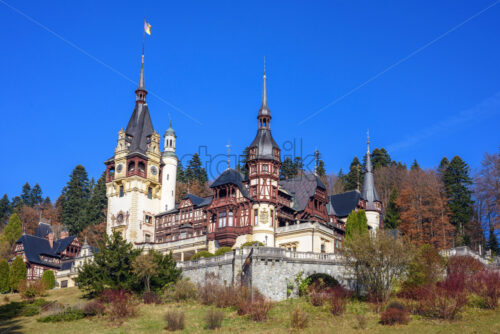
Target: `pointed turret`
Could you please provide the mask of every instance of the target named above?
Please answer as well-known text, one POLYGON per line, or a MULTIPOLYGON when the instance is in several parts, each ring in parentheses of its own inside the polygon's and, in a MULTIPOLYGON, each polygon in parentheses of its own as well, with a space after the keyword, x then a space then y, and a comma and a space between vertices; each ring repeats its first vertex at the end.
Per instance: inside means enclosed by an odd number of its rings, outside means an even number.
MULTIPOLYGON (((261 116, 268 116, 268 117, 270 121, 271 116, 270 111, 267 105, 267 96, 266 77, 266 71, 264 66, 263 83, 262 103, 259 111, 258 118, 261 118, 261 116)), ((259 125, 261 126, 261 124, 259 121, 259 125)))
POLYGON ((374 182, 373 169, 371 160, 370 147, 369 148, 370 140, 368 134, 367 146, 366 161, 362 191, 361 195, 363 199, 365 199, 367 203, 367 209, 377 209, 373 202, 380 202, 378 194, 376 190, 374 182))
POLYGON ((144 72, 144 55, 143 53, 142 57, 140 74, 139 83, 137 88, 135 92, 136 92, 136 100, 140 103, 145 103, 146 99, 147 91, 145 87, 144 72))

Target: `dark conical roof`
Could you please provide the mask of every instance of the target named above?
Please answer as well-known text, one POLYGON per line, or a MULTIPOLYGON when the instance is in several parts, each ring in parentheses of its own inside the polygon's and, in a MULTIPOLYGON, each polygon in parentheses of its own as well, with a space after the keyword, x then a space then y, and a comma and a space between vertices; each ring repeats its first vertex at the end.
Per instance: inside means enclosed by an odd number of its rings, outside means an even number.
POLYGON ((361 195, 362 198, 367 201, 367 209, 369 209, 373 206, 372 203, 376 201, 380 201, 378 194, 376 190, 374 182, 373 169, 372 165, 370 152, 369 147, 369 139, 368 144, 366 156, 366 164, 362 190, 361 195))
POLYGON ((248 192, 244 186, 243 187, 243 182, 244 178, 240 172, 233 169, 228 169, 225 171, 218 177, 216 179, 210 186, 210 188, 212 188, 223 185, 228 184, 233 184, 237 186, 241 192, 245 197, 249 198, 249 196, 248 192))
POLYGON ((140 153, 146 153, 148 144, 154 131, 152 123, 147 104, 141 103, 136 103, 133 113, 130 119, 126 129, 126 139, 130 144, 129 149, 131 153, 139 152, 140 153))
POLYGON ((273 152, 273 148, 279 149, 278 144, 274 140, 271 133, 270 129, 264 129, 259 129, 255 138, 252 142, 249 147, 252 148, 257 147, 257 159, 274 159, 273 152))

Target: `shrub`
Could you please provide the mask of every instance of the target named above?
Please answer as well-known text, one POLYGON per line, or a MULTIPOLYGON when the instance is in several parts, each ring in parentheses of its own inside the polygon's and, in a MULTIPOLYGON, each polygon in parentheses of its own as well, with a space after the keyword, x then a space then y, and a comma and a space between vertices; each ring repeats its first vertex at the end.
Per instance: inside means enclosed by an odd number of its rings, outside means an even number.
POLYGON ((17 256, 12 263, 10 267, 9 278, 9 283, 11 290, 13 290, 18 291, 19 283, 24 280, 26 279, 27 272, 26 265, 24 262, 23 258, 21 256, 17 256))
POLYGON ((7 261, 5 260, 0 260, 0 294, 7 293, 10 291, 9 280, 9 266, 7 261))
POLYGON ((29 304, 26 304, 22 311, 22 315, 25 316, 31 316, 38 315, 43 308, 50 303, 43 299, 39 299, 29 304))
POLYGON ((224 312, 223 312, 219 310, 215 310, 211 309, 207 313, 205 317, 206 324, 206 328, 209 329, 213 329, 220 328, 222 324, 222 322, 224 318, 224 312))
POLYGON ((19 292, 22 298, 26 300, 31 301, 37 297, 43 296, 46 289, 46 284, 42 281, 32 281, 22 280, 19 284, 17 289, 19 292))
POLYGON ((176 282, 173 287, 166 292, 166 296, 168 300, 173 300, 178 302, 181 301, 192 300, 197 299, 198 295, 198 290, 196 286, 192 282, 187 279, 183 279, 176 282))
POLYGON ((8 296, 4 296, 3 299, 3 300, 5 303, 9 303, 10 302, 10 298, 8 296))
POLYGON ((161 298, 157 293, 150 291, 149 292, 145 292, 142 296, 143 302, 146 304, 154 304, 158 305, 162 303, 162 299, 161 298))
POLYGON ((261 322, 267 319, 268 318, 268 314, 272 306, 272 303, 263 299, 264 298, 259 298, 253 302, 250 303, 249 308, 249 313, 252 320, 256 321, 261 322))
POLYGON ((100 299, 102 302, 110 304, 111 308, 109 314, 111 321, 121 323, 125 319, 136 315, 137 302, 130 292, 125 290, 118 290, 106 289, 101 293, 100 299))
POLYGON ((221 308, 235 306, 238 304, 239 292, 239 288, 234 286, 223 286, 219 289, 217 298, 215 300, 215 306, 221 308))
POLYGON ((196 260, 201 258, 205 258, 212 257, 215 255, 207 251, 200 251, 193 255, 190 260, 196 260))
POLYGON ((470 256, 453 256, 448 259, 447 267, 447 271, 448 275, 461 274, 467 276, 472 275, 484 269, 484 265, 476 259, 470 256))
POLYGON ((60 322, 73 321, 78 320, 84 318, 84 314, 83 314, 82 310, 75 308, 68 307, 61 312, 53 315, 50 315, 37 319, 38 322, 60 322))
POLYGON ((131 292, 130 292, 126 290, 121 290, 107 289, 103 291, 102 292, 99 298, 102 302, 106 303, 110 303, 119 302, 127 299, 131 296, 131 292))
POLYGON ((445 280, 436 284, 437 287, 445 292, 445 293, 453 295, 455 294, 462 293, 466 290, 466 282, 467 278, 463 272, 457 272, 451 274, 447 276, 445 280))
POLYGON ((408 313, 405 306, 401 303, 397 302, 393 302, 388 305, 386 309, 381 315, 381 321, 380 319, 381 324, 386 325, 403 324, 407 324, 409 321, 408 313))
POLYGON ((262 247, 265 245, 261 242, 257 241, 250 241, 243 243, 241 246, 241 248, 246 247, 262 247))
POLYGON ((165 319, 167 323, 166 329, 170 331, 183 330, 185 327, 185 316, 183 312, 172 310, 168 310, 165 315, 165 319))
POLYGON ((102 315, 105 313, 105 305, 99 301, 95 300, 90 302, 89 302, 84 306, 82 311, 85 317, 89 317, 93 316, 102 315))
POLYGON ((485 270, 475 274, 472 278, 470 286, 472 291, 479 296, 482 300, 485 308, 494 309, 498 306, 498 300, 500 296, 500 274, 491 270, 485 270))
POLYGON ((409 265, 408 272, 408 276, 403 285, 403 287, 408 287, 425 286, 436 283, 444 272, 444 266, 445 262, 443 257, 439 254, 438 250, 427 244, 424 244, 419 250, 409 265))
POLYGON ((436 287, 426 299, 419 300, 416 309, 416 313, 429 318, 438 318, 448 320, 454 320, 459 314, 467 303, 467 295, 465 291, 452 294, 442 288, 436 287))
POLYGON ((302 311, 298 308, 297 308, 292 312, 291 317, 291 327, 295 329, 303 329, 307 327, 308 325, 308 321, 309 321, 307 313, 306 313, 302 311))
POLYGON ((46 289, 53 289, 55 286, 55 276, 53 271, 51 270, 45 270, 42 275, 41 280, 44 282, 46 289))
POLYGON ((9 304, 5 304, 0 306, 0 321, 8 320, 13 318, 19 316, 23 310, 26 304, 26 302, 10 302, 9 304))
POLYGON ((324 292, 325 291, 320 291, 313 289, 309 292, 308 298, 309 300, 313 306, 322 306, 328 298, 329 297, 328 293, 324 292))
POLYGON ((218 297, 218 294, 221 289, 221 286, 211 281, 207 281, 204 285, 200 285, 198 290, 198 294, 200 298, 201 303, 205 305, 213 305, 218 297))
POLYGON ((401 298, 416 300, 421 300, 426 299, 432 294, 433 286, 405 286, 397 295, 401 298))
POLYGON ((340 286, 339 286, 331 290, 330 296, 331 312, 334 315, 338 316, 343 314, 349 297, 350 297, 351 293, 340 286))
POLYGON ((218 248, 214 254, 214 256, 219 256, 232 251, 232 248, 230 247, 222 247, 218 248))
POLYGON ((356 314, 357 327, 360 329, 365 329, 367 326, 367 319, 365 315, 363 314, 356 314))

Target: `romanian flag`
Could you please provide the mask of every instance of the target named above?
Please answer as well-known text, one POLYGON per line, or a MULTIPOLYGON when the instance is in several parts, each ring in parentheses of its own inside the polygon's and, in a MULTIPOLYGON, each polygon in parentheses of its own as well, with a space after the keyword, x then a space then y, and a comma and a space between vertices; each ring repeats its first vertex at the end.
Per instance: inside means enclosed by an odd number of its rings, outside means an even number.
POLYGON ((146 34, 151 35, 151 27, 152 27, 145 19, 144 22, 144 29, 145 33, 148 33, 146 34))

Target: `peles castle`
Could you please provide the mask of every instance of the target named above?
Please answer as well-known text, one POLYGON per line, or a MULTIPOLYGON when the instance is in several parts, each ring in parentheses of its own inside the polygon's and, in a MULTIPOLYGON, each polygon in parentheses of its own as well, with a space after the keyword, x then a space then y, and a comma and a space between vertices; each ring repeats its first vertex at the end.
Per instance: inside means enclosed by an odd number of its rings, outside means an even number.
POLYGON ((161 136, 154 129, 146 99, 147 93, 145 86, 143 56, 134 110, 126 128, 119 131, 117 144, 113 156, 106 161, 106 182, 108 205, 106 233, 119 232, 128 241, 140 247, 150 248, 163 252, 172 252, 177 260, 185 261, 199 251, 207 250, 213 253, 220 247, 227 246, 236 248, 249 241, 257 241, 268 247, 284 248, 289 251, 321 253, 334 253, 342 247, 347 216, 354 210, 365 209, 370 229, 375 229, 383 225, 381 214, 382 204, 375 189, 369 147, 366 156, 366 167, 362 189, 329 196, 325 186, 316 174, 305 174, 294 179, 280 180, 281 155, 280 148, 273 138, 271 131, 271 113, 267 102, 266 75, 264 70, 262 102, 257 115, 257 134, 249 146, 247 165, 248 177, 229 167, 210 184, 212 196, 200 197, 189 194, 176 203, 175 199, 177 166, 176 145, 177 136, 171 125, 164 133, 162 151, 161 136))

